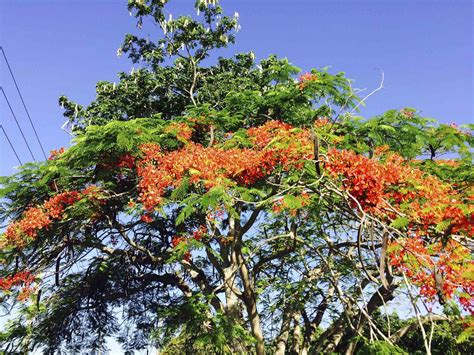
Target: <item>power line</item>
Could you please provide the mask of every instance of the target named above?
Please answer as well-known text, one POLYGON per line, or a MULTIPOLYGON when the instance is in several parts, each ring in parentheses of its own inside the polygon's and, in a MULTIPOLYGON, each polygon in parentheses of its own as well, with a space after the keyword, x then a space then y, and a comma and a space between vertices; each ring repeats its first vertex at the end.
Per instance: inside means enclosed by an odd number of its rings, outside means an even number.
POLYGON ((22 136, 24 141, 27 146, 30 153, 34 161, 36 161, 36 158, 35 158, 33 153, 24 134, 13 110, 8 99, 4 90, 3 87, 0 87, 0 88, 13 116, 17 126, 22 136))
POLYGON ((23 164, 20 159, 14 147, 5 130, 3 126, 4 125, 0 125, 0 128, 3 132, 9 144, 15 155, 17 159, 20 164, 20 165, 24 165, 23 164))
POLYGON ((22 103, 25 110, 27 114, 28 118, 37 140, 41 148, 44 158, 47 159, 47 157, 43 146, 40 139, 27 108, 20 90, 12 70, 7 59, 5 52, 2 46, 0 46, 0 50, 1 50, 6 63, 14 83, 22 103))

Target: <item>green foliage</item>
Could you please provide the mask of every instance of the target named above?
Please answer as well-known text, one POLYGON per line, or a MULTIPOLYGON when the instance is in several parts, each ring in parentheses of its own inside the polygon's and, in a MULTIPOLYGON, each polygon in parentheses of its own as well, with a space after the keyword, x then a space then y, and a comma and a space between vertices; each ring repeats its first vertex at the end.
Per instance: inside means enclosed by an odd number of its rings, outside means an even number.
MULTIPOLYGON (((386 334, 390 325, 391 334, 395 335, 398 331, 410 325, 408 332, 398 340, 395 347, 383 341, 377 341, 370 343, 366 340, 359 345, 360 349, 356 354, 377 354, 386 352, 387 354, 396 353, 422 354, 426 353, 423 343, 422 333, 417 325, 417 320, 413 318, 403 320, 395 313, 389 314, 388 317, 380 312, 376 312, 373 319, 378 328, 386 334)), ((445 314, 451 318, 448 320, 439 320, 434 322, 434 326, 431 346, 433 354, 467 354, 471 352, 472 348, 472 332, 469 327, 465 327, 472 317, 461 318, 460 310, 454 302, 450 302, 445 305, 445 314)), ((367 328, 364 335, 370 335, 367 328)), ((425 327, 428 332, 430 327, 425 327)))
MULTIPOLYGON (((462 325, 466 321, 455 320, 457 321, 449 321, 437 322, 435 326, 432 343, 433 354, 466 354, 472 352, 472 339, 473 341, 472 331, 469 331, 470 328, 466 328, 462 325)), ((400 341, 399 345, 405 349, 410 353, 424 353, 424 349, 422 343, 422 338, 420 330, 415 327, 415 330, 409 333, 400 341)))
POLYGON ((407 217, 400 217, 395 219, 391 222, 390 226, 395 228, 398 229, 402 229, 406 227, 408 225, 409 221, 407 217))
POLYGON ((376 342, 366 344, 356 353, 359 355, 403 355, 408 353, 399 347, 391 345, 384 341, 374 341, 376 342))
MULTIPOLYGON (((383 145, 407 159, 426 158, 412 164, 446 181, 466 188, 473 183, 471 126, 457 128, 420 116, 415 109, 391 110, 369 120, 354 116, 361 102, 343 73, 332 74, 327 68, 311 69, 311 75, 318 80, 301 81, 300 70, 288 60, 272 55, 257 62, 252 51, 225 58, 213 58, 213 50, 232 44, 239 26, 236 16, 226 16, 219 4, 210 0, 195 1, 197 15, 169 18, 167 0, 130 0, 128 6, 140 26, 152 24, 161 28, 164 34, 154 41, 128 34, 119 50, 142 68, 118 75, 118 83, 100 81, 96 87, 97 97, 84 107, 63 96, 59 99, 74 136, 71 148, 45 162, 24 165, 16 174, 0 179, 0 219, 6 223, 17 220, 25 210, 41 204, 58 193, 98 187, 92 198, 83 197, 64 210, 64 217, 42 230, 26 248, 7 247, 0 250, 0 277, 26 269, 42 277, 41 287, 27 305, 16 304, 17 291, 3 295, 6 306, 16 305, 19 314, 0 335, 0 343, 12 349, 23 344, 52 353, 65 347, 76 351, 100 348, 106 336, 116 337, 126 349, 142 349, 150 344, 160 346, 163 353, 250 353, 259 340, 249 320, 259 314, 266 342, 275 344, 287 310, 293 312, 287 352, 295 351, 303 340, 319 353, 332 339, 324 337, 335 328, 344 331, 338 350, 350 344, 352 331, 345 322, 354 310, 346 304, 349 299, 361 301, 356 281, 365 278, 354 255, 354 211, 345 209, 343 197, 328 188, 321 190, 330 179, 321 173, 328 150, 335 145, 371 156, 383 145), (118 163, 123 157, 140 157, 143 143, 157 144, 163 153, 179 150, 188 144, 171 124, 183 123, 192 129, 192 141, 207 148, 218 142, 223 149, 252 147, 247 129, 275 119, 296 126, 295 131, 309 128, 320 147, 319 167, 314 161, 305 161, 299 169, 276 168, 269 177, 251 184, 224 184, 208 188, 203 184, 192 184, 193 167, 176 188, 166 190, 162 203, 155 211, 142 210, 137 170, 118 163), (332 290, 335 274, 347 300, 340 303, 332 290), (327 329, 307 324, 317 320, 320 309, 329 325, 327 329), (435 160, 446 153, 456 157, 455 164, 441 165, 435 160), (330 123, 318 128, 313 121, 326 117, 330 123), (285 210, 273 213, 276 201, 281 202, 285 210), (187 236, 187 242, 174 244, 175 238, 187 236), (305 335, 295 334, 297 327, 305 328, 305 335), (202 226, 206 229, 205 235, 196 234, 202 226), (301 198, 310 190, 312 199, 301 198), (192 260, 185 259, 192 252, 192 260)), ((459 323, 437 325, 433 348, 468 353, 470 331, 461 331, 459 323), (447 334, 456 334, 457 343, 447 334)), ((403 337, 399 348, 380 342, 358 344, 361 353, 413 353, 421 349, 420 333, 415 331, 403 337)), ((399 217, 390 226, 402 232, 408 225, 408 218, 399 217)), ((295 142, 273 140, 269 146, 284 149, 295 142)), ((384 317, 372 316, 384 332, 388 331, 384 317)), ((366 260, 380 258, 371 251, 363 251, 366 260)), ((397 319, 391 330, 399 329, 408 323, 397 319)), ((450 226, 441 223, 436 230, 441 233, 450 226)))

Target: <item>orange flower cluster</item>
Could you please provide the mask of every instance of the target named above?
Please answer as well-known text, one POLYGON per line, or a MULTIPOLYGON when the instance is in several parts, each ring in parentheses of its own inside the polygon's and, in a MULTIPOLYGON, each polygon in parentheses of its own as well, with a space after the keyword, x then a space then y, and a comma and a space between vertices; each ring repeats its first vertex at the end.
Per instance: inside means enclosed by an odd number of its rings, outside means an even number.
POLYGON ((303 74, 302 74, 299 79, 299 86, 300 90, 302 90, 307 86, 309 82, 314 82, 318 80, 318 78, 317 74, 307 73, 303 74))
MULTIPOLYGON (((203 240, 201 239, 204 238, 207 233, 207 228, 203 225, 201 225, 190 237, 191 238, 197 241, 203 240)), ((172 248, 175 248, 182 244, 184 245, 188 244, 189 240, 188 237, 182 236, 173 236, 171 240, 171 244, 172 248)), ((187 261, 188 262, 190 261, 192 256, 190 251, 186 251, 183 255, 183 260, 187 261)))
POLYGON ((173 248, 177 247, 180 243, 186 242, 186 239, 184 237, 180 236, 174 236, 171 241, 171 244, 173 248))
POLYGON ((311 156, 311 146, 308 132, 302 131, 295 131, 291 126, 275 121, 271 121, 261 127, 248 129, 248 135, 254 144, 254 148, 235 148, 225 149, 217 147, 207 147, 191 142, 181 149, 170 152, 163 152, 158 145, 148 144, 141 147, 143 159, 138 167, 140 199, 146 210, 151 210, 162 202, 163 196, 169 188, 177 188, 185 176, 189 177, 190 184, 197 184, 201 182, 208 189, 218 185, 226 185, 233 184, 250 185, 263 178, 273 171, 277 165, 288 169, 298 166, 298 162, 311 156), (273 143, 277 141, 278 145, 273 143))
POLYGON ((411 110, 406 109, 402 109, 401 111, 400 109, 400 113, 407 118, 413 118, 415 114, 415 112, 411 110))
POLYGON ((430 244, 418 235, 410 238, 399 239, 391 243, 389 250, 390 263, 397 270, 406 274, 416 286, 420 287, 420 294, 430 301, 434 301, 436 296, 443 297, 446 301, 456 296, 464 309, 474 315, 474 279, 468 276, 474 272, 474 261, 471 260, 469 249, 450 239, 445 246, 440 242, 430 244), (436 269, 442 279, 441 284, 437 285, 435 279, 435 271, 436 269))
POLYGON ((54 220, 60 220, 62 217, 65 209, 80 199, 80 193, 75 191, 59 193, 48 200, 40 207, 31 207, 24 212, 21 219, 10 223, 5 232, 4 237, 3 246, 9 245, 11 246, 24 247, 29 239, 35 239, 39 231, 45 228, 48 228, 54 220))
POLYGON ((460 165, 460 162, 455 160, 449 159, 438 159, 433 161, 438 165, 442 166, 457 167, 460 165))
POLYGON ((261 149, 265 148, 277 135, 282 136, 288 135, 286 134, 295 128, 291 125, 280 121, 273 120, 265 123, 264 125, 256 127, 252 127, 247 130, 248 137, 251 137, 254 144, 261 149))
MULTIPOLYGON (((451 233, 465 233, 470 236, 474 236, 474 206, 466 207, 452 187, 433 176, 425 174, 421 170, 413 168, 397 155, 389 155, 384 162, 366 157, 351 151, 345 151, 331 150, 328 154, 329 160, 326 167, 333 177, 342 177, 343 186, 357 201, 365 211, 384 217, 394 217, 387 209, 389 203, 403 212, 413 221, 417 223, 425 230, 432 228, 443 222, 448 222, 451 233)), ((357 205, 354 200, 353 207, 357 205)))
MULTIPOLYGON (((183 244, 185 244, 184 245, 188 243, 188 241, 185 237, 179 236, 174 236, 171 241, 172 248, 176 248, 178 245, 183 244)), ((191 259, 191 255, 190 251, 186 251, 183 255, 183 260, 189 262, 191 259)))
POLYGON ((331 123, 331 120, 329 118, 325 117, 322 117, 315 120, 314 124, 316 128, 321 128, 326 126, 331 123))
POLYGON ((117 169, 134 169, 136 166, 135 158, 132 154, 128 153, 126 153, 116 158, 110 160, 108 156, 104 161, 98 164, 98 166, 101 170, 106 171, 113 171, 117 169))
POLYGON ((140 218, 143 222, 148 223, 152 223, 153 221, 153 217, 149 214, 145 214, 140 217, 140 218))
POLYGON ((34 281, 35 277, 28 271, 23 271, 13 274, 15 275, 5 277, 0 279, 0 290, 5 292, 6 291, 11 291, 14 287, 21 286, 22 288, 18 297, 19 300, 26 300, 29 296, 33 290, 32 285, 34 281))
POLYGON ((272 208, 273 213, 279 213, 285 210, 289 211, 290 215, 295 216, 296 216, 298 210, 303 207, 309 205, 310 201, 310 196, 307 191, 303 191, 299 196, 294 196, 294 204, 300 206, 296 207, 292 207, 288 206, 288 205, 283 197, 281 197, 274 201, 272 208))
POLYGON ((474 236, 474 206, 472 203, 468 205, 462 202, 463 198, 456 193, 450 186, 431 176, 424 176, 418 171, 417 173, 407 177, 412 184, 411 191, 403 193, 401 192, 392 192, 393 200, 400 204, 399 209, 408 215, 410 219, 419 224, 419 228, 425 231, 443 224, 446 226, 442 229, 450 234, 457 234, 461 233, 471 237, 474 236))
POLYGON ((256 149, 267 153, 267 157, 275 164, 279 164, 284 168, 288 166, 287 170, 293 167, 296 162, 313 158, 313 146, 309 130, 302 130, 294 128, 293 126, 282 122, 273 120, 267 122, 261 126, 249 128, 247 133, 256 149))
POLYGON ((207 229, 205 226, 201 225, 195 232, 193 232, 192 238, 198 241, 202 240, 207 233, 207 229))
POLYGON ((135 167, 135 158, 130 154, 123 154, 125 155, 121 156, 115 166, 115 167, 119 168, 123 168, 132 169, 135 167))
MULTIPOLYGON (((384 170, 377 161, 355 153, 351 151, 339 151, 334 149, 328 153, 329 161, 326 166, 329 172, 335 177, 342 176, 342 183, 344 188, 354 197, 364 210, 373 211, 381 204, 384 194, 385 184, 386 186, 384 170)), ((356 202, 352 201, 353 208, 356 206, 356 202)))
POLYGON ((62 216, 65 208, 75 203, 80 197, 79 192, 75 191, 66 192, 55 195, 44 203, 43 206, 46 211, 51 219, 60 219, 62 216))
POLYGON ((50 155, 48 159, 49 160, 53 160, 57 158, 57 157, 65 152, 65 148, 63 147, 58 150, 55 149, 50 151, 50 155))
POLYGON ((216 208, 216 209, 209 211, 206 216, 206 220, 210 222, 221 222, 225 219, 226 213, 225 209, 221 208, 216 208))
MULTIPOLYGON (((474 271, 474 267, 469 250, 451 239, 445 247, 441 241, 433 243, 429 235, 441 235, 463 234, 470 237, 474 236, 474 205, 462 203, 462 199, 450 185, 444 183, 437 178, 412 167, 399 156, 390 155, 383 161, 368 158, 353 152, 332 150, 328 155, 329 160, 326 167, 333 177, 342 177, 342 187, 351 194, 365 211, 371 213, 388 222, 396 216, 390 211, 390 207, 394 207, 405 214, 409 221, 408 232, 412 237, 398 239, 391 243, 390 262, 398 271, 403 272, 420 288, 420 294, 432 301, 436 295, 440 296, 439 288, 442 288, 442 297, 449 299, 456 295, 466 311, 474 312, 474 281, 470 276, 474 271), (434 276, 435 267, 443 276, 444 283, 437 287, 434 276)), ((353 207, 358 204, 354 200, 353 207)))
POLYGON ((164 131, 166 133, 170 133, 176 135, 176 137, 180 140, 188 141, 192 139, 191 138, 193 134, 193 130, 190 126, 185 123, 177 123, 173 122, 166 127, 164 131))
POLYGON ((249 183, 265 176, 262 167, 257 166, 253 163, 260 161, 266 165, 262 155, 250 149, 236 149, 224 150, 212 147, 206 148, 198 144, 192 143, 182 149, 168 153, 160 154, 160 147, 156 146, 155 151, 150 154, 146 154, 150 147, 146 149, 144 164, 137 169, 140 178, 139 187, 141 193, 140 198, 146 210, 151 210, 162 202, 162 198, 168 188, 179 186, 185 175, 189 175, 190 182, 194 184, 203 181, 206 187, 210 188, 222 183, 224 179, 233 177, 249 183))
MULTIPOLYGON (((326 166, 333 177, 342 177, 343 186, 359 203, 364 210, 374 213, 380 212, 386 201, 398 204, 416 199, 417 200, 431 198, 441 193, 445 195, 449 187, 434 177, 425 175, 422 171, 414 169, 399 156, 390 154, 384 162, 361 155, 352 151, 332 149, 328 154, 329 161, 326 166)), ((377 155, 382 155, 383 149, 377 151, 377 155)))

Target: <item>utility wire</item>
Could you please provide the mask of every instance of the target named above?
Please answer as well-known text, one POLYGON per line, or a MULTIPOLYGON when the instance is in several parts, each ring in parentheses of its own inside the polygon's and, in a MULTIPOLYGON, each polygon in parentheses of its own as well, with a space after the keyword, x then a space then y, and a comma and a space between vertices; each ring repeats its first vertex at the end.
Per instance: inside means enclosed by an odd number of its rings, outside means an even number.
POLYGON ((33 122, 30 115, 20 90, 14 75, 7 58, 4 50, 2 46, 0 46, 0 49, 2 53, 14 83, 22 103, 25 110, 27 114, 28 118, 37 140, 41 148, 44 158, 47 159, 47 157, 45 151, 33 122))
POLYGON ((36 159, 30 147, 26 138, 20 125, 12 108, 4 90, 3 87, 0 87, 0 88, 13 116, 17 126, 22 136, 24 141, 27 146, 30 153, 34 161, 36 161, 36 159))
POLYGON ((5 130, 3 126, 4 125, 0 125, 0 128, 3 132, 8 142, 16 157, 20 165, 24 165, 23 164, 20 159, 14 147, 5 130))

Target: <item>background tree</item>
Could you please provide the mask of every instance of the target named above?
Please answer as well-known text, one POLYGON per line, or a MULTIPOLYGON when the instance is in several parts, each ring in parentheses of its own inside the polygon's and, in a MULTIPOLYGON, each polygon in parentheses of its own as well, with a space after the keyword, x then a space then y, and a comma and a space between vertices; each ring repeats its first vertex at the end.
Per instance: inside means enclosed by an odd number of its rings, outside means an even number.
POLYGON ((226 16, 216 1, 196 1, 196 15, 174 18, 166 11, 166 1, 136 0, 128 3, 140 26, 155 22, 164 33, 157 42, 128 35, 119 50, 144 68, 130 73, 121 73, 118 85, 99 81, 96 99, 85 108, 64 97, 60 98, 75 138, 70 149, 54 151, 47 162, 24 165, 17 174, 2 179, 2 217, 9 222, 0 241, 2 305, 9 310, 17 303, 18 316, 8 324, 0 340, 8 353, 42 347, 47 353, 62 349, 89 349, 102 347, 110 336, 116 337, 126 349, 140 349, 150 344, 188 352, 249 353, 307 353, 330 352, 353 353, 363 346, 391 346, 400 341, 392 337, 391 322, 400 322, 386 313, 387 302, 403 296, 412 304, 425 350, 431 352, 435 318, 431 309, 434 302, 458 301, 465 313, 448 315, 470 328, 472 321, 465 314, 473 311, 472 248, 473 223, 472 128, 440 124, 419 116, 415 109, 392 110, 369 120, 354 115, 363 103, 344 75, 316 69, 304 74, 286 60, 272 56, 257 63, 251 51, 228 58, 211 58, 212 51, 232 43, 239 28, 238 15, 226 16), (386 324, 381 326, 379 309, 385 309, 386 324), (447 153, 454 159, 438 159, 447 153))

